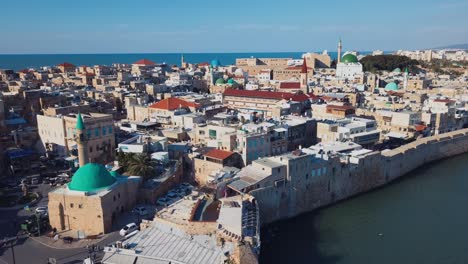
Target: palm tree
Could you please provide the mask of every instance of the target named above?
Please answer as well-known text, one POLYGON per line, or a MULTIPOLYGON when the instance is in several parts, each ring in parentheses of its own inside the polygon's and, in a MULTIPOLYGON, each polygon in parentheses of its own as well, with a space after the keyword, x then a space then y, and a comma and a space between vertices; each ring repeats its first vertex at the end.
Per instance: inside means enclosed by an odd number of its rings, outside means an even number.
POLYGON ((156 176, 155 163, 150 157, 149 155, 145 153, 141 153, 141 154, 132 155, 130 159, 128 160, 127 165, 127 170, 128 174, 136 176, 141 176, 145 180, 146 180, 154 176, 156 176))

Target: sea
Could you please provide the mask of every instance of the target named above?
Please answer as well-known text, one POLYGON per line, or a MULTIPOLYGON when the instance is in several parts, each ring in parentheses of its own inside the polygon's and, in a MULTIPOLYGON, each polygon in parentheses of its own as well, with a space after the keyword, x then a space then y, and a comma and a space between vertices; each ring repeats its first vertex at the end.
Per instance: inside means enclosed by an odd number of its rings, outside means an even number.
MULTIPOLYGON (((165 63, 171 65, 180 65, 182 53, 135 53, 133 54, 36 54, 14 55, 0 55, 0 69, 6 69, 19 70, 32 68, 36 69, 45 66, 52 66, 67 62, 79 66, 84 65, 88 66, 99 65, 110 65, 117 63, 131 64, 141 59, 148 59, 156 63, 165 63)), ((189 53, 183 54, 185 61, 189 63, 196 63, 209 62, 215 59, 219 61, 221 65, 230 65, 235 64, 236 58, 248 58, 252 57, 261 58, 287 58, 300 59, 305 52, 246 52, 244 53, 189 53)), ((337 59, 337 52, 329 52, 330 58, 337 59)), ((359 54, 369 54, 370 52, 363 51, 359 54)))
POLYGON ((313 263, 322 264, 393 264, 397 263, 444 264, 468 264, 468 212, 467 208, 468 196, 468 153, 421 167, 389 185, 373 191, 316 211, 304 214, 288 220, 275 223, 263 228, 260 264, 288 263, 305 264, 313 263))

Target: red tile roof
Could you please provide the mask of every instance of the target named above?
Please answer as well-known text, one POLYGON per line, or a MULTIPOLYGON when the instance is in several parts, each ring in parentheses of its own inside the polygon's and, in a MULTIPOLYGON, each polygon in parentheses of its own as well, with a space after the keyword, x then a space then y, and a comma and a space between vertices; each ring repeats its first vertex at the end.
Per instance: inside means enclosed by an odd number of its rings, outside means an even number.
POLYGON ((416 131, 421 131, 425 130, 427 126, 423 125, 416 125, 414 126, 416 131))
POLYGON ((199 63, 198 66, 207 66, 211 65, 207 62, 201 62, 203 63, 199 63))
POLYGON ((59 66, 68 68, 69 67, 74 67, 76 66, 72 64, 67 62, 64 62, 64 63, 57 65, 59 66))
POLYGON ((213 149, 205 154, 206 157, 209 157, 215 159, 223 160, 229 157, 235 153, 233 152, 216 149, 213 149))
POLYGON ((149 66, 154 65, 156 64, 152 61, 146 59, 142 59, 138 61, 133 63, 134 64, 140 65, 144 65, 149 66))
POLYGON ((183 100, 176 97, 172 97, 165 99, 155 103, 148 107, 156 109, 172 110, 171 111, 179 108, 180 107, 191 107, 196 108, 200 106, 199 104, 183 100))
POLYGON ((435 99, 434 102, 448 103, 452 103, 456 101, 454 101, 449 99, 435 99))
POLYGON ((296 94, 284 92, 259 91, 257 90, 244 90, 230 89, 226 89, 223 94, 225 96, 249 97, 255 98, 274 99, 281 100, 283 99, 288 100, 290 99, 294 101, 298 101, 300 102, 304 101, 309 100, 308 96, 304 94, 296 94))
POLYGON ((284 82, 280 83, 280 89, 297 89, 301 88, 300 82, 284 82))

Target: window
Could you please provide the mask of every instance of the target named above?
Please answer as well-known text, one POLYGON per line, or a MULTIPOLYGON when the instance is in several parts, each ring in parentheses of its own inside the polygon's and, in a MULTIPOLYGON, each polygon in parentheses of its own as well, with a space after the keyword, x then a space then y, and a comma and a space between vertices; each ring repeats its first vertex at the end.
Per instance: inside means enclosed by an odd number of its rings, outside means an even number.
POLYGON ((82 206, 84 205, 80 204, 79 203, 78 208, 82 209, 84 207, 82 206))
POLYGON ((106 127, 103 127, 102 130, 102 135, 105 136, 106 134, 106 127))
POLYGON ((93 147, 91 145, 89 148, 89 152, 92 153, 93 151, 93 147))
POLYGON ((87 129, 86 133, 87 131, 87 134, 86 135, 88 139, 91 138, 91 133, 92 133, 91 129, 87 129))
POLYGON ((309 176, 309 175, 307 172, 306 177, 307 180, 309 176))
POLYGON ((211 130, 210 128, 209 133, 209 137, 215 139, 217 138, 217 131, 215 130, 211 130))
POLYGON ((315 175, 315 171, 316 170, 312 169, 311 174, 312 177, 316 176, 315 175))
POLYGON ((324 174, 325 175, 327 171, 327 169, 328 168, 324 167, 322 169, 322 174, 324 174))
POLYGON ((74 206, 74 204, 72 203, 70 203, 70 208, 73 208, 74 206))
POLYGON ((99 128, 95 128, 95 137, 99 137, 99 128))
POLYGON ((113 133, 113 129, 112 125, 110 126, 109 127, 108 131, 110 134, 113 133))

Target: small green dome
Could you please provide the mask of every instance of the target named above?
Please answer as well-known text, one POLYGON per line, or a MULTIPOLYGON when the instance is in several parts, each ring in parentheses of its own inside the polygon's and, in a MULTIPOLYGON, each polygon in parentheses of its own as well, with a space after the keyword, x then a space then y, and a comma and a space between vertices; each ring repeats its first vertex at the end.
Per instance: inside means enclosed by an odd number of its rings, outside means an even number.
POLYGON ((232 85, 237 84, 237 82, 230 78, 231 79, 228 79, 227 83, 232 85))
POLYGON ((390 91, 394 91, 399 90, 399 89, 398 85, 394 82, 390 82, 392 83, 388 83, 385 87, 385 90, 390 91))
POLYGON ((77 170, 73 176, 71 182, 67 185, 70 190, 87 192, 91 191, 95 191, 109 186, 116 182, 116 178, 112 176, 103 165, 95 163, 89 163, 81 167, 77 170))
POLYGON ((354 55, 350 53, 349 53, 345 55, 344 55, 341 60, 342 63, 357 63, 358 61, 357 57, 354 55))
POLYGON ((220 78, 216 80, 216 84, 218 85, 221 84, 225 84, 225 80, 222 78, 220 78))
POLYGON ((392 71, 395 73, 401 73, 401 69, 400 68, 396 68, 392 71))

